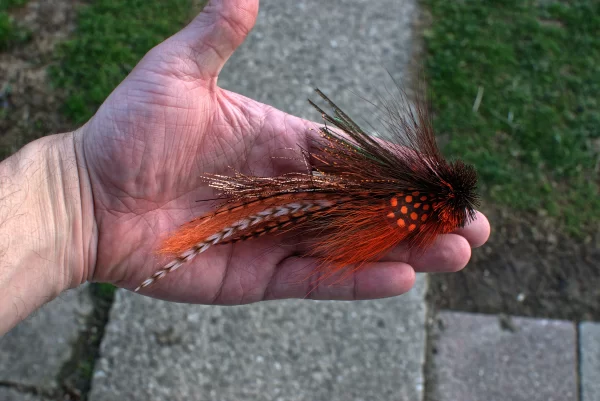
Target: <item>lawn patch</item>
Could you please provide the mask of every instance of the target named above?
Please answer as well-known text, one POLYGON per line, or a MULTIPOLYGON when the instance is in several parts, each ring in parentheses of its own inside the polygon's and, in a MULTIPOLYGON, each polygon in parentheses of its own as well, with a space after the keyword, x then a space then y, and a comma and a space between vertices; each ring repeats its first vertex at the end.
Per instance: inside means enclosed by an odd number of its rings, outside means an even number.
POLYGON ((577 0, 569 2, 506 0, 484 2, 471 0, 458 1, 425 0, 434 20, 425 35, 429 54, 426 67, 432 95, 436 129, 450 138, 445 150, 451 156, 457 156, 477 166, 485 196, 495 203, 514 210, 533 211, 558 218, 562 227, 572 234, 581 234, 582 228, 591 228, 600 218, 600 199, 598 188, 598 172, 600 164, 600 3, 594 0, 577 0), (478 92, 483 95, 479 107, 473 111, 478 92))
POLYGON ((12 9, 26 4, 28 0, 0 0, 0 50, 7 50, 10 46, 27 41, 31 35, 29 31, 19 26, 10 15, 8 11, 12 9))
POLYGON ((68 95, 64 109, 65 113, 76 123, 83 123, 91 117, 97 108, 133 68, 147 51, 183 27, 197 11, 197 1, 189 0, 98 0, 82 8, 78 17, 77 30, 71 39, 63 44, 58 51, 59 62, 51 71, 55 84, 67 91, 68 95))

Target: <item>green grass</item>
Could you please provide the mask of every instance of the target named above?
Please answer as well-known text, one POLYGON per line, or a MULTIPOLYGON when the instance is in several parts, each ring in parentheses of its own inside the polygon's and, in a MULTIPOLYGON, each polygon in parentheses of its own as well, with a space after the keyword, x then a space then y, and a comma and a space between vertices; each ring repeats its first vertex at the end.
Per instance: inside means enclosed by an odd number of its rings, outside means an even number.
POLYGON ((25 5, 29 0, 0 0, 0 10, 7 10, 14 7, 17 7, 25 5))
POLYGON ((26 4, 28 0, 0 0, 0 50, 5 50, 16 44, 22 43, 26 41, 30 38, 30 32, 16 24, 12 17, 8 13, 9 10, 26 4))
POLYGON ((95 296, 100 298, 106 301, 108 300, 112 300, 117 289, 114 285, 107 283, 94 283, 93 290, 95 296))
POLYGON ((97 0, 82 8, 78 16, 77 29, 70 40, 62 44, 58 50, 58 63, 51 70, 54 83, 67 91, 68 96, 64 109, 65 113, 76 123, 83 123, 91 117, 97 108, 117 85, 121 82, 148 50, 182 28, 198 10, 193 10, 194 4, 193 0, 97 0))
POLYGON ((496 203, 523 211, 546 211, 549 215, 558 217, 567 231, 576 234, 600 219, 600 203, 598 173, 600 158, 600 3, 596 0, 573 0, 569 2, 517 0, 463 1, 425 0, 434 20, 425 34, 428 49, 427 70, 435 113, 434 123, 438 132, 448 134, 451 139, 445 150, 451 156, 460 157, 476 165, 486 198, 496 203), (480 86, 485 91, 478 112, 473 112, 473 105, 480 86))

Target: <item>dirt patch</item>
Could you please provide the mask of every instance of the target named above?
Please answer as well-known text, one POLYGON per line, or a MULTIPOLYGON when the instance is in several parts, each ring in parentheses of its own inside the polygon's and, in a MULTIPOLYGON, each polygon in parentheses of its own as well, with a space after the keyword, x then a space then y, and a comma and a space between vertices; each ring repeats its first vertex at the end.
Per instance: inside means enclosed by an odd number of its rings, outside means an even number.
POLYGON ((76 9, 80 2, 72 0, 31 0, 26 5, 11 13, 19 24, 32 32, 31 40, 25 44, 14 47, 0 54, 0 158, 4 158, 31 140, 47 134, 63 132, 73 129, 73 125, 59 112, 64 98, 61 93, 51 86, 46 68, 51 64, 55 46, 68 37, 75 27, 76 9))
POLYGON ((593 233, 578 241, 557 232, 552 221, 544 216, 517 216, 496 208, 484 210, 492 225, 492 235, 487 245, 474 251, 473 258, 468 267, 460 273, 432 275, 429 297, 435 307, 445 309, 574 320, 600 320, 600 233, 593 233))

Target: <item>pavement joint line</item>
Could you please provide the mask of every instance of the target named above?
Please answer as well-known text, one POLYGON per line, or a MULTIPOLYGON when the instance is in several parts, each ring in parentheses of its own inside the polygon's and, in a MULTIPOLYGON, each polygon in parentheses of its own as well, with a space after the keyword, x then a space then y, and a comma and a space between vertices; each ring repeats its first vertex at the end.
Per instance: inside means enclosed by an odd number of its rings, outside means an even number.
POLYGON ((86 288, 89 294, 93 309, 85 319, 85 325, 71 346, 72 352, 70 358, 64 362, 58 372, 56 380, 60 387, 61 392, 74 398, 85 400, 91 390, 94 368, 99 357, 101 343, 104 336, 105 329, 110 320, 110 313, 114 300, 114 294, 108 294, 100 289, 101 284, 93 283, 86 288), (91 372, 84 372, 87 367, 91 372))
POLYGON ((29 385, 13 381, 7 380, 0 380, 0 388, 12 389, 19 392, 41 397, 45 398, 56 399, 60 396, 60 391, 49 390, 47 389, 43 389, 33 385, 29 385))
POLYGON ((582 340, 581 336, 582 336, 580 324, 583 322, 578 321, 574 321, 576 336, 576 380, 578 399, 579 401, 583 401, 582 374, 582 357, 581 350, 582 340))

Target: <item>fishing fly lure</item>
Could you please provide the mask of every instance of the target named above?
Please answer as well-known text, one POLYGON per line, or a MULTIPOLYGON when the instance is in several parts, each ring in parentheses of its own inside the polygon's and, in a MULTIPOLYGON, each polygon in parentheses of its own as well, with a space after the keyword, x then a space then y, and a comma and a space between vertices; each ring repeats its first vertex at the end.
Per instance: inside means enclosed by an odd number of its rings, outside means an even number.
POLYGON ((460 161, 447 162, 438 149, 427 109, 422 102, 417 102, 416 109, 411 108, 404 92, 401 98, 381 106, 383 128, 393 137, 388 141, 369 135, 318 89, 318 94, 332 111, 330 115, 309 99, 310 104, 321 113, 325 123, 309 149, 301 149, 310 171, 271 177, 256 177, 237 172, 231 176, 204 174, 203 179, 229 199, 226 203, 213 212, 199 217, 184 225, 164 241, 159 253, 174 255, 173 259, 144 281, 136 290, 149 286, 213 246, 249 240, 265 235, 297 230, 313 239, 311 255, 319 258, 321 274, 327 277, 342 271, 351 273, 376 260, 397 245, 404 242, 410 249, 425 250, 438 235, 451 232, 473 220, 478 199, 476 189, 477 178, 475 168, 460 161))

